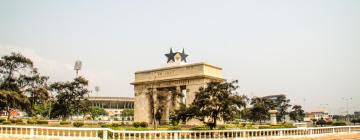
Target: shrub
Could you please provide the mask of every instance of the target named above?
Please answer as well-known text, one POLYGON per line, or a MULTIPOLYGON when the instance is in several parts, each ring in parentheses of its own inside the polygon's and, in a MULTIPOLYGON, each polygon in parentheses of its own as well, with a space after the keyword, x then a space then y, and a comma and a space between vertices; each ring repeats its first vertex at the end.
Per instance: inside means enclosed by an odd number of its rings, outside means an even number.
POLYGON ((48 121, 46 120, 38 120, 37 119, 36 124, 48 124, 48 121))
POLYGON ((16 119, 15 122, 16 123, 22 123, 23 121, 23 120, 19 118, 20 119, 16 119))
POLYGON ((259 126, 258 129, 268 129, 273 128, 273 127, 266 125, 262 125, 264 126, 259 126))
POLYGON ((60 125, 69 125, 71 123, 68 121, 60 121, 60 125))
POLYGON ((11 124, 11 122, 9 121, 3 121, 2 124, 5 125, 11 124))
POLYGON ((5 121, 7 120, 3 118, 0 118, 0 123, 4 122, 5 121))
POLYGON ((73 122, 73 126, 76 127, 82 127, 84 124, 84 122, 73 122))
POLYGON ((346 123, 345 122, 337 121, 335 123, 334 121, 332 125, 335 126, 346 126, 346 123))
POLYGON ((141 122, 140 121, 139 126, 144 128, 148 127, 148 123, 146 122, 141 122))
POLYGON ((327 120, 326 125, 332 125, 334 123, 332 121, 328 121, 327 120))
POLYGON ((36 124, 37 122, 37 120, 35 120, 29 119, 28 121, 27 119, 27 124, 36 124))
POLYGON ((181 127, 179 126, 172 126, 167 129, 169 130, 181 130, 181 127))
POLYGON ((140 126, 140 122, 133 122, 133 126, 136 128, 138 128, 140 126))
POLYGON ((16 124, 21 125, 25 125, 27 123, 23 122, 16 122, 16 124))
POLYGON ((218 128, 220 130, 225 130, 226 128, 226 126, 224 125, 219 125, 218 128))
POLYGON ((106 123, 99 125, 103 128, 107 128, 112 126, 109 124, 104 124, 106 123))
POLYGON ((326 124, 326 121, 321 118, 321 119, 316 122, 316 125, 318 125, 322 126, 326 124))
POLYGON ((12 123, 16 123, 16 120, 14 119, 10 119, 7 121, 10 121, 12 123))
POLYGON ((120 125, 117 123, 113 123, 112 122, 111 127, 118 127, 120 125))

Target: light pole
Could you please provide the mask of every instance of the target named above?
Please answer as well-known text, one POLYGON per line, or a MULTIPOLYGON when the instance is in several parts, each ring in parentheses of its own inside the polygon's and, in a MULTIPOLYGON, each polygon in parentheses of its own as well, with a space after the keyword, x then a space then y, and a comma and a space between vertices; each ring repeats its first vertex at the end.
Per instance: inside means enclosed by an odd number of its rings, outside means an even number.
POLYGON ((95 86, 96 97, 97 95, 98 97, 98 92, 100 91, 100 87, 99 86, 95 86))
POLYGON ((349 106, 348 108, 349 104, 349 100, 350 101, 353 99, 351 97, 349 98, 342 97, 341 99, 345 101, 346 101, 346 111, 347 113, 346 114, 347 118, 346 116, 347 120, 347 121, 351 120, 349 118, 349 106))
POLYGON ((82 64, 83 63, 79 60, 78 60, 75 62, 74 69, 76 72, 76 77, 78 77, 78 71, 81 70, 82 64))

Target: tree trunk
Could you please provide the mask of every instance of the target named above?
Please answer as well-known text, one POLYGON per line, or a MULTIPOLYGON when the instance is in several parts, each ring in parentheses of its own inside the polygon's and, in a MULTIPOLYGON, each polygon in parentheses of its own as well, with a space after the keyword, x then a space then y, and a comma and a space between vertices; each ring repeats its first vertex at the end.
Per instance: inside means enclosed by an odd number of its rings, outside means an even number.
POLYGON ((9 106, 8 106, 6 111, 7 113, 7 118, 9 121, 10 117, 11 113, 10 115, 11 110, 9 106))

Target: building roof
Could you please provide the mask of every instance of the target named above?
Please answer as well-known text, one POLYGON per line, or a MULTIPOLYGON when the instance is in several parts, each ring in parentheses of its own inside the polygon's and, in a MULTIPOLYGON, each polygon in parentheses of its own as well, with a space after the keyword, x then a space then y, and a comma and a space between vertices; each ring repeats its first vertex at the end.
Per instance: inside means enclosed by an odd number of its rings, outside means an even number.
POLYGON ((86 98, 89 100, 95 100, 110 101, 129 101, 134 102, 134 98, 132 97, 113 97, 97 96, 91 96, 86 98))

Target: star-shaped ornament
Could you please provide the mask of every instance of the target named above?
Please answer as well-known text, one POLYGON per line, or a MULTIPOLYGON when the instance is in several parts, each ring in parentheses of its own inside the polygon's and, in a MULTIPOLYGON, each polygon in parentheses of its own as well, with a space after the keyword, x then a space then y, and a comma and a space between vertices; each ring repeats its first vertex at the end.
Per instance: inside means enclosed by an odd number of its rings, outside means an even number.
POLYGON ((185 54, 184 50, 183 48, 182 53, 180 53, 181 57, 181 61, 187 62, 186 57, 189 55, 185 54))
POLYGON ((170 50, 170 53, 164 55, 167 57, 167 60, 168 58, 167 63, 168 63, 172 60, 174 62, 175 62, 175 58, 173 57, 177 54, 175 53, 173 53, 172 47, 170 50))

